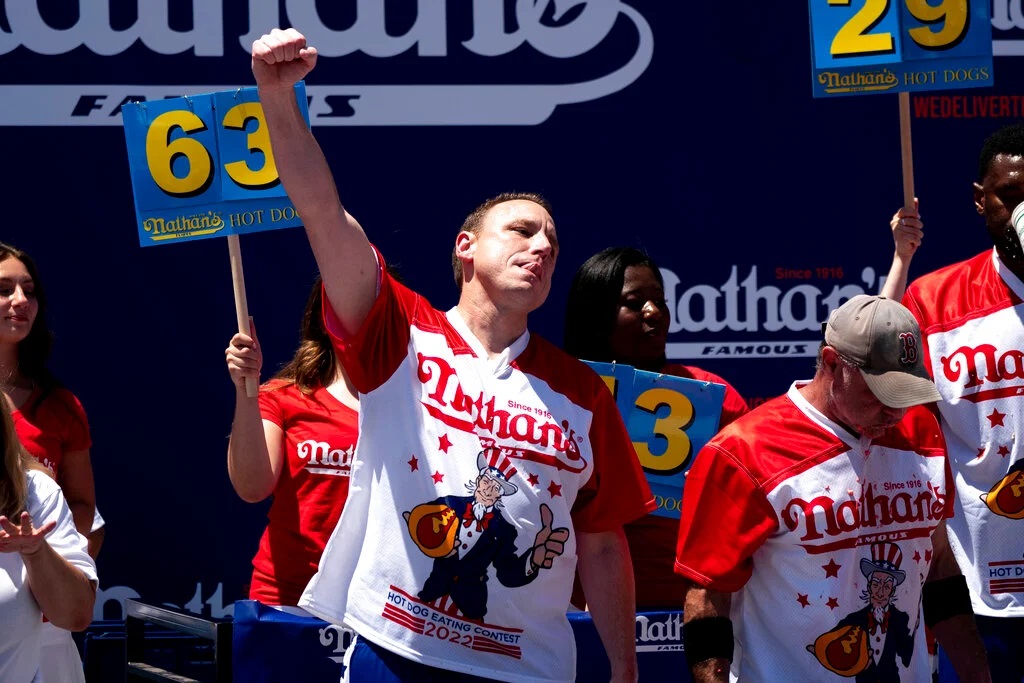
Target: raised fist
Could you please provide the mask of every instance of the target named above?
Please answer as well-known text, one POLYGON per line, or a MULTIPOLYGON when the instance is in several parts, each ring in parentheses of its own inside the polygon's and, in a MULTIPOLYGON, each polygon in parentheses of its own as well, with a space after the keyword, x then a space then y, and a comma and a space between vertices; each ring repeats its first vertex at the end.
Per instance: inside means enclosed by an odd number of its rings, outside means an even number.
POLYGON ((314 68, 317 58, 317 52, 315 48, 307 46, 306 39, 303 35, 294 29, 274 29, 254 42, 252 48, 252 69, 258 86, 262 91, 290 89, 314 68))

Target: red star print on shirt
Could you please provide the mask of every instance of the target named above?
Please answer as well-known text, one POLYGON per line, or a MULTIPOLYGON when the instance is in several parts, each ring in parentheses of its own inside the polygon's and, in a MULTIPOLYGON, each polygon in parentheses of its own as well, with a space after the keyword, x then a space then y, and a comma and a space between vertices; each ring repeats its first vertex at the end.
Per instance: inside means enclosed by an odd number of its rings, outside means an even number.
POLYGON ((830 597, 826 603, 829 608, 833 610, 839 607, 838 601, 836 597, 830 597))
POLYGON ((827 565, 822 565, 822 567, 825 571, 826 578, 830 577, 838 577, 838 571, 841 567, 841 565, 837 564, 833 557, 827 565))
POLYGON ((997 452, 999 455, 1004 457, 1010 454, 1010 450, 1008 447, 1004 445, 1005 446, 1000 446, 997 452))
POLYGON ((560 484, 556 484, 552 481, 547 488, 552 498, 557 496, 561 497, 561 490, 562 486, 560 484))
POLYGON ((539 486, 539 476, 536 474, 530 473, 527 478, 528 483, 532 486, 539 486))
POLYGON ((930 562, 932 557, 932 550, 929 549, 925 551, 925 560, 926 562, 930 562))
POLYGON ((439 437, 439 450, 447 453, 452 444, 451 443, 446 434, 439 437))
POLYGON ((992 413, 986 417, 990 420, 991 427, 1000 426, 1005 426, 1003 420, 1006 414, 1000 413, 998 409, 994 409, 992 413))
POLYGON ((797 601, 804 607, 809 606, 809 602, 807 594, 798 594, 797 601))
POLYGON ((445 475, 436 471, 431 477, 436 484, 442 483, 445 475))
POLYGON ((410 471, 418 471, 418 459, 413 454, 408 462, 410 467, 410 471))

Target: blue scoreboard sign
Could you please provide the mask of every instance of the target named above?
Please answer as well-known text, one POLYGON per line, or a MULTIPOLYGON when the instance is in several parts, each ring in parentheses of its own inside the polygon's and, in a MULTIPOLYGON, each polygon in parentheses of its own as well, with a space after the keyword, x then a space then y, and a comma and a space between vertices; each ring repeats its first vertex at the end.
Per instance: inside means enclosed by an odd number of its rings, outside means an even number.
POLYGON ((990 0, 810 0, 813 93, 817 97, 962 88, 993 85, 990 0))
MULTIPOLYGON (((140 244, 147 246, 297 226, 301 223, 280 182, 271 150, 269 136, 255 87, 199 95, 125 104, 122 109, 140 244)), ((304 83, 296 84, 296 99, 305 119, 309 121, 304 83)))
POLYGON ((685 476, 698 452, 717 433, 725 392, 724 385, 638 370, 629 365, 584 361, 600 375, 613 394, 658 506, 652 514, 679 519, 685 476))

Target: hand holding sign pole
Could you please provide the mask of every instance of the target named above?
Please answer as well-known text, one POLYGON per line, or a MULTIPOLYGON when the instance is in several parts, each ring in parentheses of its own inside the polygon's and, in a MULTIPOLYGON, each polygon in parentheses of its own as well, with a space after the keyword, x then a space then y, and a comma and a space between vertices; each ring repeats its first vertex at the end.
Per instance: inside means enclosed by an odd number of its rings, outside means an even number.
POLYGON ((815 97, 824 97, 899 92, 901 154, 903 175, 904 208, 914 209, 914 188, 912 159, 910 93, 917 91, 992 86, 992 53, 990 0, 982 0, 921 0, 809 0, 812 55, 812 83, 815 97))
MULTIPOLYGON (((135 204, 140 245, 151 246, 227 235, 238 327, 239 331, 249 335, 249 319, 239 240, 240 234, 297 226, 301 223, 280 182, 256 88, 240 89, 151 102, 129 103, 122 108, 135 204)), ((296 99, 308 125, 309 118, 303 82, 295 85, 296 99)), ((256 396, 257 382, 246 378, 246 395, 256 396)))

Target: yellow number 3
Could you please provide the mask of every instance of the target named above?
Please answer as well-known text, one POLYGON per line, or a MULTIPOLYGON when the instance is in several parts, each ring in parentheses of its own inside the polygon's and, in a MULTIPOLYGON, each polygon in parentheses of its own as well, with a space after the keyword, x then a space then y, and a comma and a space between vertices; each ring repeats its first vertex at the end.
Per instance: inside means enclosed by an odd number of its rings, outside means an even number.
MULTIPOLYGON (((158 116, 148 130, 146 138, 146 159, 151 176, 158 187, 167 194, 179 198, 191 197, 206 192, 213 179, 213 160, 209 151, 200 141, 186 136, 208 129, 206 123, 192 111, 174 110, 158 116), (182 156, 187 162, 187 173, 182 177, 175 175, 173 165, 182 156), (180 130, 187 135, 170 139, 175 130, 180 130)), ((224 166, 229 178, 245 189, 259 189, 273 186, 279 181, 261 106, 257 103, 249 102, 235 105, 224 115, 223 127, 230 130, 244 130, 248 121, 256 120, 257 128, 247 136, 248 151, 264 153, 265 162, 261 168, 254 170, 244 161, 227 162, 224 166)))
POLYGON ((669 406, 668 415, 655 421, 653 434, 667 440, 667 447, 662 455, 656 456, 651 453, 648 442, 634 442, 634 446, 643 469, 660 474, 669 475, 681 471, 690 459, 692 448, 691 441, 684 430, 692 421, 694 416, 693 403, 683 394, 663 388, 654 388, 641 393, 636 400, 636 407, 653 414, 662 406, 669 406))

